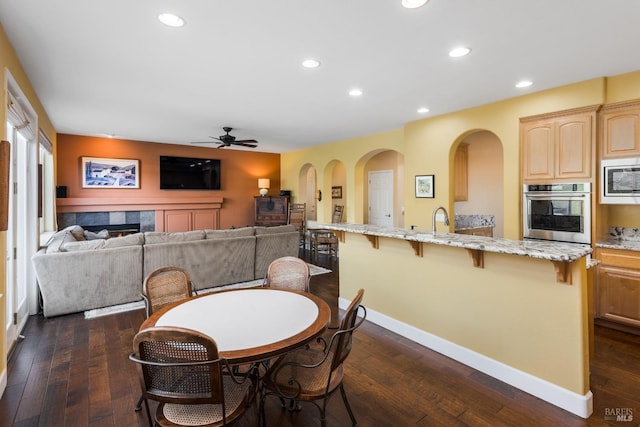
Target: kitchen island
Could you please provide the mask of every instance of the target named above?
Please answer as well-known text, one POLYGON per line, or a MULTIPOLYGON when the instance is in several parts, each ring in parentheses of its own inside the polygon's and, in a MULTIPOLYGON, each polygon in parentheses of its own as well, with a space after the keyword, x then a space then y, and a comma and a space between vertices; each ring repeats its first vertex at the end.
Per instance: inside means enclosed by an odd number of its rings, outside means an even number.
POLYGON ((447 233, 436 233, 396 228, 384 228, 360 224, 322 224, 323 228, 334 230, 340 240, 339 253, 341 306, 347 303, 359 288, 365 288, 365 304, 369 310, 369 320, 586 419, 592 412, 592 395, 589 389, 589 330, 587 268, 587 257, 593 250, 587 245, 514 240, 447 233))

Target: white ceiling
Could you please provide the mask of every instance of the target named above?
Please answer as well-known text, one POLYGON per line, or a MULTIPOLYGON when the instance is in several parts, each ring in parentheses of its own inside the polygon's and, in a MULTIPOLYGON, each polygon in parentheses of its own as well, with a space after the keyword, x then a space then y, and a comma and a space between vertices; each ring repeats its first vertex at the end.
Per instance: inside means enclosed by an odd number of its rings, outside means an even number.
POLYGON ((182 144, 224 134, 221 128, 230 125, 239 139, 259 139, 258 151, 281 152, 399 128, 407 122, 601 76, 610 76, 640 69, 640 0, 432 0, 419 9, 404 9, 398 0, 120 0, 98 1, 76 0, 0 0, 0 21, 57 132, 84 135, 113 134, 117 138, 182 144), (177 29, 164 26, 156 19, 161 12, 174 12, 186 20, 186 26, 177 29), (473 51, 465 58, 450 58, 447 51, 459 45, 469 46, 473 51), (310 56, 319 59, 323 65, 313 70, 303 69, 299 63, 310 56), (515 89, 515 82, 528 78, 535 83, 528 89, 515 89), (348 96, 348 90, 358 85, 365 92, 359 99, 348 96), (432 111, 421 115, 415 110, 424 105, 432 111))

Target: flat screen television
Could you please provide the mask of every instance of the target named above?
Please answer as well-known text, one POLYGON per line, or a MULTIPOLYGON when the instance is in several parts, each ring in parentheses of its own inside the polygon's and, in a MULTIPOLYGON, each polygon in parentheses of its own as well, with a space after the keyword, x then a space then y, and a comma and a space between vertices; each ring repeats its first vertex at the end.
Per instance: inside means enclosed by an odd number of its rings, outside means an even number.
POLYGON ((220 190, 221 186, 220 177, 220 159, 214 159, 195 158, 166 156, 160 156, 160 189, 208 190, 220 190))

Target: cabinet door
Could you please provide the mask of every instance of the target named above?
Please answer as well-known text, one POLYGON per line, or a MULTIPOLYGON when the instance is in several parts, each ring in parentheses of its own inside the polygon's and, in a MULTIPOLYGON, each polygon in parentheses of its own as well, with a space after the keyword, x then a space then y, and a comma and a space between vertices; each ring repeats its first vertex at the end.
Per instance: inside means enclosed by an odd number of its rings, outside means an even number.
POLYGON ((631 157, 640 155, 640 106, 633 106, 631 107, 619 110, 606 111, 602 113, 602 158, 631 157))
POLYGON ((468 201, 468 144, 462 142, 457 148, 454 159, 454 201, 468 201))
POLYGON ((640 271, 606 266, 599 266, 598 285, 598 317, 625 324, 636 326, 640 326, 640 271))
POLYGON ((523 181, 548 180, 554 177, 554 125, 553 121, 545 120, 525 123, 521 125, 522 138, 523 162, 523 181))
POLYGON ((592 115, 580 115, 558 119, 556 123, 555 136, 555 178, 591 178, 592 150, 592 145, 593 137, 592 133, 593 119, 592 115))
POLYGON ((169 232, 177 232, 188 231, 192 230, 191 210, 169 210, 165 212, 165 227, 164 231, 169 232))
POLYGON ((218 228, 218 211, 214 209, 198 209, 192 211, 192 222, 193 230, 216 229, 218 228))

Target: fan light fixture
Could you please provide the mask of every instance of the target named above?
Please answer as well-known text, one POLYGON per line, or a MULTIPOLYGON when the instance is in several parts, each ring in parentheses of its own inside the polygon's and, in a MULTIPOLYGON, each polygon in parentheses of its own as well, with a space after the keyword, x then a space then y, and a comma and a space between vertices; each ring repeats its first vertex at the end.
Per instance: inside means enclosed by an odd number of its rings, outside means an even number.
POLYGON ((184 26, 185 22, 182 18, 176 15, 169 13, 163 13, 158 16, 158 20, 164 24, 171 27, 180 27, 184 26))
POLYGON ((266 196, 270 187, 270 179, 268 178, 259 178, 258 181, 258 187, 260 190, 260 194, 262 197, 266 196))
POLYGON ((421 107, 417 109, 417 112, 421 114, 425 114, 429 112, 430 111, 429 108, 425 107, 421 107))
POLYGON ((427 0, 402 0, 401 3, 403 7, 411 9, 420 7, 427 3, 429 1, 427 0))
POLYGON ((349 95, 353 97, 357 97, 362 95, 363 93, 363 91, 362 90, 358 88, 354 88, 349 91, 349 95))

